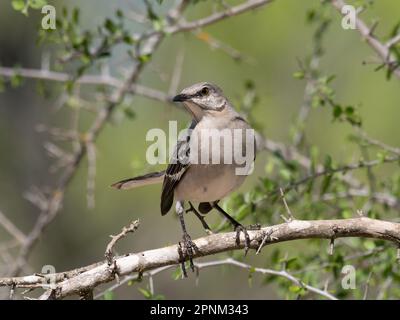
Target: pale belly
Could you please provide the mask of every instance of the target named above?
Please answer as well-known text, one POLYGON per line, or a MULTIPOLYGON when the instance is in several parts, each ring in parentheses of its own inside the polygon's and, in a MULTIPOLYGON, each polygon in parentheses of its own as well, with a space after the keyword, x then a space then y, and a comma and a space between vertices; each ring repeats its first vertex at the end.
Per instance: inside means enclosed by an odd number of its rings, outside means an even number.
POLYGON ((177 200, 181 201, 210 202, 222 199, 242 184, 246 176, 242 175, 237 175, 235 170, 236 166, 227 164, 217 164, 213 165, 192 165, 187 171, 184 178, 178 185, 175 190, 175 196, 177 200))

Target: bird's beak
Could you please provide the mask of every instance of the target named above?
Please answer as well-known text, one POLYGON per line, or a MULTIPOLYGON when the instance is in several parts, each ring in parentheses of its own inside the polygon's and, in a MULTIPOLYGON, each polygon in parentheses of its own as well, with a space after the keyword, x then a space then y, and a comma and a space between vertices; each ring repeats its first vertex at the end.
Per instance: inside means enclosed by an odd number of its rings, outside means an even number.
POLYGON ((189 95, 183 94, 179 94, 175 96, 172 100, 172 101, 177 102, 182 102, 187 100, 191 97, 189 95))

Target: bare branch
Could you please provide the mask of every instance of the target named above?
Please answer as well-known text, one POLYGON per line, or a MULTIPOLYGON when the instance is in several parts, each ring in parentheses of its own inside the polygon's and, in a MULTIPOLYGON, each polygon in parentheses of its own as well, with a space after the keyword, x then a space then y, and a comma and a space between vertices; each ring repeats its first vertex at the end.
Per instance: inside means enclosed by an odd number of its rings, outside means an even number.
MULTIPOLYGON (((284 190, 292 189, 305 183, 316 178, 330 174, 338 173, 342 172, 346 172, 363 168, 371 168, 383 163, 389 163, 396 162, 400 161, 400 156, 394 156, 392 157, 387 157, 381 160, 361 161, 357 163, 348 164, 335 168, 327 168, 320 170, 318 170, 314 173, 312 173, 299 180, 289 184, 284 190)), ((278 192, 279 190, 274 191, 278 192)))
POLYGON ((120 233, 114 236, 110 236, 112 239, 109 244, 108 244, 105 252, 105 256, 110 266, 112 263, 113 255, 113 251, 114 247, 119 240, 125 237, 128 233, 132 233, 136 231, 139 226, 139 220, 135 220, 130 223, 128 227, 125 226, 120 233))
POLYGON ((400 155, 400 148, 391 146, 384 143, 376 139, 369 137, 365 132, 361 131, 360 132, 360 136, 363 140, 369 144, 380 148, 391 153, 398 155, 400 155))
POLYGON ((285 270, 278 271, 276 270, 264 268, 252 267, 251 265, 240 262, 229 257, 228 259, 212 262, 197 264, 194 266, 206 268, 205 267, 221 265, 232 265, 241 268, 253 271, 257 273, 265 274, 277 276, 285 278, 290 281, 296 285, 305 289, 308 291, 315 293, 326 298, 330 300, 338 300, 335 296, 329 293, 325 290, 322 290, 304 283, 304 282, 299 279, 295 277, 285 270))
MULTIPOLYGON (((0 75, 5 77, 10 78, 16 75, 26 78, 45 80, 53 81, 58 82, 66 82, 73 79, 73 77, 66 73, 51 71, 43 69, 12 68, 4 67, 0 67, 0 75)), ((122 86, 122 82, 119 80, 109 75, 84 75, 75 81, 80 84, 100 85, 104 85, 111 86, 117 88, 122 86)))
MULTIPOLYGON (((15 75, 19 75, 24 78, 53 81, 58 82, 66 82, 72 79, 72 76, 66 73, 57 72, 38 69, 33 69, 21 68, 15 69, 0 66, 0 75, 9 78, 15 75)), ((116 88, 117 89, 123 87, 123 81, 117 79, 109 75, 84 75, 75 81, 77 84, 96 85, 104 85, 116 88)), ((135 94, 146 97, 150 99, 155 99, 161 101, 168 101, 168 96, 162 92, 139 84, 133 84, 128 91, 135 94)), ((55 128, 59 131, 61 129, 55 128)))
POLYGON ((166 33, 173 34, 179 32, 192 30, 201 28, 212 24, 220 21, 226 18, 234 16, 257 8, 272 2, 272 0, 248 0, 241 4, 221 12, 215 13, 207 17, 191 22, 183 22, 179 23, 175 26, 167 27, 165 30, 166 33))
MULTIPOLYGON (((385 65, 400 79, 400 69, 398 68, 397 61, 393 54, 392 55, 390 51, 390 47, 380 42, 373 34, 373 27, 369 28, 359 16, 356 20, 356 25, 357 29, 361 35, 366 41, 371 48, 378 54, 385 65)), ((331 0, 332 5, 342 14, 342 9, 346 4, 343 0, 331 0)), ((396 42, 400 40, 396 40, 396 42)))
MULTIPOLYGON (((290 240, 317 238, 326 239, 346 237, 364 237, 387 240, 396 243, 400 243, 400 223, 376 220, 364 217, 350 219, 326 220, 312 220, 308 221, 294 220, 290 222, 249 231, 251 242, 251 248, 257 249, 266 234, 272 232, 274 237, 265 242, 266 245, 290 240)), ((83 272, 71 271, 64 274, 76 274, 66 280, 56 276, 57 288, 54 292, 55 298, 59 299, 91 289, 101 284, 115 279, 115 269, 119 275, 124 276, 136 272, 143 272, 181 263, 176 244, 171 246, 118 257, 114 260, 115 268, 109 265, 107 261, 98 263, 94 266, 86 267, 83 272)), ((211 255, 232 250, 243 249, 245 244, 244 235, 240 236, 240 244, 236 245, 236 232, 229 232, 210 235, 194 241, 199 250, 195 256, 197 257, 211 255)), ((0 278, 0 286, 13 286, 20 287, 41 286, 44 278, 34 275, 14 278, 0 278)))
POLYGON ((400 42, 400 34, 398 34, 392 38, 388 41, 386 42, 385 46, 389 49, 396 45, 396 44, 400 42))

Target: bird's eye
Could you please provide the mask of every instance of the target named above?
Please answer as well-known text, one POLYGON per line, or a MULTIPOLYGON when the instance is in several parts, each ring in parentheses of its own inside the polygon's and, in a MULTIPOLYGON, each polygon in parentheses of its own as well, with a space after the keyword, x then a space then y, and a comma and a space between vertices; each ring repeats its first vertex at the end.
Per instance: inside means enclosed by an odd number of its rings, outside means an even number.
POLYGON ((206 87, 205 87, 201 89, 201 95, 205 96, 209 94, 209 89, 206 87))

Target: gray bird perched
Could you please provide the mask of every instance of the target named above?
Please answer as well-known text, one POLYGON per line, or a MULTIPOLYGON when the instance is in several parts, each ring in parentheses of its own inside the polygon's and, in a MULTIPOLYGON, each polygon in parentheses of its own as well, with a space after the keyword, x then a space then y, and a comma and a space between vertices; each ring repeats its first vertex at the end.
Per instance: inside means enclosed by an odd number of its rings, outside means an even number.
POLYGON ((246 228, 234 219, 218 205, 219 200, 225 197, 241 185, 250 171, 249 158, 252 166, 255 156, 255 135, 249 124, 234 109, 219 87, 210 83, 202 82, 181 90, 183 91, 172 99, 176 102, 182 102, 186 109, 192 116, 192 121, 187 135, 178 141, 168 167, 165 171, 151 173, 141 176, 120 181, 111 186, 120 189, 129 189, 139 186, 163 182, 161 201, 161 212, 164 216, 172 207, 174 199, 176 200, 176 211, 179 217, 183 233, 183 252, 181 245, 179 251, 181 258, 184 274, 186 275, 184 267, 184 254, 188 256, 193 270, 192 256, 198 249, 187 232, 184 221, 184 201, 188 202, 190 207, 186 212, 192 211, 199 219, 207 232, 212 232, 202 216, 214 208, 226 218, 233 226, 237 233, 236 241, 239 246, 241 231, 245 236, 245 252, 247 253, 250 241, 246 228), (198 211, 193 207, 192 202, 199 202, 198 211))

